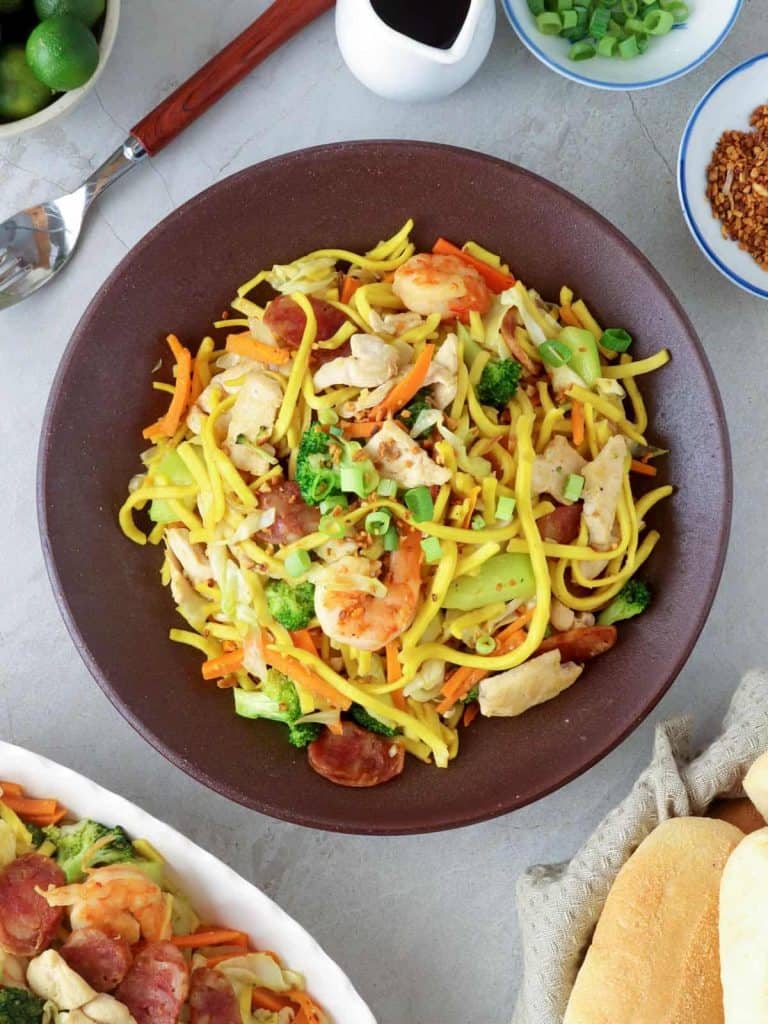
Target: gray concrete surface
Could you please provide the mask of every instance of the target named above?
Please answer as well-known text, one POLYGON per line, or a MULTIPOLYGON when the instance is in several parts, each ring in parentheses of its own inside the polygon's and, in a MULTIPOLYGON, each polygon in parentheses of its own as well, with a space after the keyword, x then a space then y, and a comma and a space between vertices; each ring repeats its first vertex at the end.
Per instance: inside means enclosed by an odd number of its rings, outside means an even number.
MULTIPOLYGON (((716 78, 739 61, 768 48, 768 16, 759 0, 748 0, 736 30, 706 66, 671 86, 634 95, 604 94, 567 83, 538 64, 520 45, 501 14, 490 59, 471 83, 451 99, 429 106, 398 106, 369 95, 348 74, 335 47, 332 19, 328 15, 273 58, 151 165, 137 171, 103 198, 75 263, 55 284, 17 309, 0 314, 0 452, 0 736, 51 756, 118 790, 182 830, 258 884, 308 927, 349 972, 383 1024, 501 1024, 508 1020, 520 970, 520 952, 513 905, 514 879, 527 864, 566 858, 626 789, 648 756, 654 722, 674 713, 694 711, 702 738, 714 733, 736 681, 746 667, 766 662, 765 571, 767 540, 765 446, 768 435, 768 389, 765 384, 766 306, 738 291, 712 269, 694 246, 680 214, 673 172, 681 130, 694 103, 716 78), (65 633, 49 589, 39 545, 34 506, 36 444, 47 392, 68 336, 100 283, 131 246, 163 216, 202 188, 251 163, 305 145, 361 137, 409 137, 456 143, 515 161, 569 188, 616 223, 653 261, 685 305, 702 338, 723 392, 734 449, 736 496, 733 538, 721 590, 700 643, 672 691, 637 732, 590 773, 534 806, 490 823, 442 835, 382 840, 325 835, 278 823, 239 808, 183 776, 149 748, 120 718, 92 682, 65 633)), ((127 0, 114 55, 94 95, 61 125, 0 146, 0 217, 77 182, 119 142, 132 123, 267 5, 265 1, 127 0)))

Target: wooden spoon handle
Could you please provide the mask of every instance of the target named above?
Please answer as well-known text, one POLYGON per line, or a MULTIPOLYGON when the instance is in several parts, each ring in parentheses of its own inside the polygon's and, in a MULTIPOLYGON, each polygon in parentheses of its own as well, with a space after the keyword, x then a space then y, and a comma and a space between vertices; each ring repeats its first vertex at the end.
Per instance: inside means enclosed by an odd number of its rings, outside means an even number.
POLYGON ((158 105, 132 129, 132 134, 138 138, 151 156, 160 150, 276 49, 309 23, 334 5, 334 0, 275 0, 268 9, 244 31, 158 105))

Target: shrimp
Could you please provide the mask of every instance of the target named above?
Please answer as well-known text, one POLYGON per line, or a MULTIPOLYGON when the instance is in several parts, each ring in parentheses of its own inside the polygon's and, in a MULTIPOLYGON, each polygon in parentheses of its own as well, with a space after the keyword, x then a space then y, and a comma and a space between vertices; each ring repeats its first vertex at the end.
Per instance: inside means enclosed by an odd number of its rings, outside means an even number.
POLYGON ((392 289, 408 309, 425 316, 438 313, 442 320, 467 319, 470 311, 476 311, 481 314, 487 311, 491 302, 491 294, 482 276, 472 267, 454 255, 418 254, 409 259, 395 271, 392 289))
POLYGON ((325 634, 337 644, 345 644, 360 650, 377 651, 399 636, 409 627, 415 616, 421 584, 420 576, 421 550, 417 533, 411 531, 401 541, 399 548, 390 555, 388 574, 383 584, 373 577, 374 563, 362 556, 348 555, 330 564, 318 573, 315 592, 315 613, 325 634), (371 589, 361 589, 369 582, 371 589), (385 592, 380 596, 379 589, 385 587, 385 592))
POLYGON ((117 935, 132 945, 142 937, 150 942, 164 941, 171 937, 171 899, 138 868, 125 864, 117 864, 94 869, 90 872, 85 882, 52 888, 40 893, 51 906, 70 907, 70 924, 73 930, 92 926, 112 935, 117 935))

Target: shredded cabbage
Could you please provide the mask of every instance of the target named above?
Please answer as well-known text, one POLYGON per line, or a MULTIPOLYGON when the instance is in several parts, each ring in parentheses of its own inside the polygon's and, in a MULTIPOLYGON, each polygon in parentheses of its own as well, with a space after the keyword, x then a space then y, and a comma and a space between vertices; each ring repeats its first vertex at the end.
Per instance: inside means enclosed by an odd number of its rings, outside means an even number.
POLYGON ((283 294, 288 294, 296 292, 307 294, 318 292, 324 292, 336 282, 337 274, 334 259, 327 257, 316 257, 311 259, 298 260, 293 263, 285 265, 274 265, 271 271, 265 275, 265 280, 277 291, 283 294))

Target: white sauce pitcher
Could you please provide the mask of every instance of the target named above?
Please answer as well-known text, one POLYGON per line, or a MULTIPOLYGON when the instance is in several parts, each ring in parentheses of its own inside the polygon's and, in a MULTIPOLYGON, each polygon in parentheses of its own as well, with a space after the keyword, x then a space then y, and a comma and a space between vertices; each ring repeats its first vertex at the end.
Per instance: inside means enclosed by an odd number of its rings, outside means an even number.
MULTIPOLYGON (((448 95, 463 86, 477 71, 488 53, 493 38, 496 17, 495 0, 471 0, 464 22, 454 42, 446 49, 428 45, 398 31, 386 23, 375 11, 370 0, 336 0, 336 33, 342 55, 351 72, 369 89, 383 97, 403 101, 434 100, 448 95)), ((435 6, 439 7, 440 0, 435 0, 435 6)), ((423 0, 412 0, 416 4, 423 0)))

